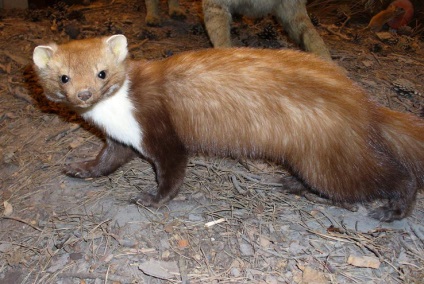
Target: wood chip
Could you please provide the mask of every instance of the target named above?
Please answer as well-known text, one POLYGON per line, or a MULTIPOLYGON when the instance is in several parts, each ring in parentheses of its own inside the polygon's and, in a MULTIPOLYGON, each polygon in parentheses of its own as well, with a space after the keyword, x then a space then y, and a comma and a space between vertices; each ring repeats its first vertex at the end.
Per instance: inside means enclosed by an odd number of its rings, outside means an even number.
POLYGON ((189 242, 188 241, 187 239, 182 239, 178 241, 178 247, 180 248, 184 248, 188 247, 189 242))
POLYGON ((205 227, 210 227, 215 225, 226 221, 226 219, 224 218, 222 218, 220 219, 206 223, 205 222, 205 227))
POLYGON ((365 256, 360 257, 356 256, 350 255, 347 262, 353 266, 371 268, 377 269, 379 268, 381 263, 380 262, 377 258, 373 257, 365 256))
POLYGON ((175 277, 173 276, 179 275, 179 271, 178 267, 177 262, 174 261, 170 262, 155 260, 150 260, 148 261, 143 263, 139 265, 139 269, 145 273, 146 274, 157 278, 164 279, 171 279, 175 277))
POLYGON ((324 274, 324 273, 321 272, 316 270, 309 267, 305 267, 303 270, 302 281, 302 283, 309 283, 320 284, 329 283, 324 274))
POLYGON ((10 216, 13 212, 13 207, 8 201, 4 201, 3 203, 5 208, 3 212, 4 216, 10 216))

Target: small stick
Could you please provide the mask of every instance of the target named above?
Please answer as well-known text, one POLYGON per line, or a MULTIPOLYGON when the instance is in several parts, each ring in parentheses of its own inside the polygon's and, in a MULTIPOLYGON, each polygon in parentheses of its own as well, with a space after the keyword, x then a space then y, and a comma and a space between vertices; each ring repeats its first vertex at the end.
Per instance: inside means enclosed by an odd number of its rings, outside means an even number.
POLYGON ((340 32, 345 26, 346 24, 351 18, 350 16, 343 12, 343 13, 346 17, 346 20, 343 22, 338 31, 340 32))
POLYGON ((347 40, 351 40, 352 39, 344 35, 339 32, 333 30, 328 26, 326 25, 322 25, 324 28, 332 34, 336 35, 342 38, 343 39, 347 40))
POLYGON ((215 225, 226 221, 226 219, 225 218, 221 218, 217 220, 216 220, 206 223, 205 222, 205 227, 210 227, 215 225))
POLYGON ((107 274, 106 275, 99 273, 94 273, 74 272, 67 272, 65 273, 61 273, 57 275, 60 278, 69 278, 90 279, 97 279, 114 281, 124 283, 132 283, 132 279, 122 276, 107 274))
POLYGON ((78 124, 74 124, 72 125, 66 129, 60 131, 50 136, 46 139, 46 142, 48 142, 53 139, 57 141, 58 140, 62 138, 70 133, 75 131, 79 129, 81 126, 78 124))
POLYGON ((209 263, 208 258, 203 249, 200 246, 200 251, 202 252, 206 265, 208 269, 209 273, 210 276, 214 276, 215 274, 211 267, 210 267, 209 263))
POLYGON ((29 222, 17 217, 3 216, 0 218, 14 220, 22 223, 27 225, 36 230, 41 232, 44 231, 40 228, 34 225, 33 225, 29 222))
POLYGON ((381 62, 380 61, 374 52, 371 52, 371 53, 376 60, 381 67, 381 62))
POLYGON ((238 192, 240 194, 244 195, 246 194, 246 190, 242 189, 235 175, 231 175, 231 179, 234 186, 238 192))
POLYGON ((184 257, 179 257, 178 262, 178 267, 179 267, 182 284, 187 284, 189 283, 187 271, 187 267, 186 262, 184 257))

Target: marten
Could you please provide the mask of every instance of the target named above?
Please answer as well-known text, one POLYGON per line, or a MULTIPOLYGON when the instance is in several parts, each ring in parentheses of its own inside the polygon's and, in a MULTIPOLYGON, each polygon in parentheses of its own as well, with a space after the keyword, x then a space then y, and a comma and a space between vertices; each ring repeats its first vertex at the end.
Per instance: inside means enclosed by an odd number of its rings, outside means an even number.
POLYGON ((124 35, 72 41, 61 45, 52 44, 35 47, 33 58, 40 82, 48 99, 67 104, 85 119, 98 127, 106 134, 107 141, 95 160, 67 165, 65 174, 80 178, 98 177, 109 174, 136 156, 140 156, 151 162, 155 169, 158 185, 157 194, 143 193, 138 201, 143 205, 158 207, 172 199, 178 192, 184 178, 189 156, 198 153, 242 159, 265 159, 285 166, 307 188, 340 203, 368 202, 377 199, 387 199, 386 204, 369 212, 370 216, 382 221, 394 221, 408 216, 414 206, 417 192, 424 185, 424 122, 416 116, 391 110, 372 101, 363 90, 347 77, 344 70, 333 63, 300 51, 239 48, 210 49, 184 52, 162 60, 127 60, 127 40, 124 35))

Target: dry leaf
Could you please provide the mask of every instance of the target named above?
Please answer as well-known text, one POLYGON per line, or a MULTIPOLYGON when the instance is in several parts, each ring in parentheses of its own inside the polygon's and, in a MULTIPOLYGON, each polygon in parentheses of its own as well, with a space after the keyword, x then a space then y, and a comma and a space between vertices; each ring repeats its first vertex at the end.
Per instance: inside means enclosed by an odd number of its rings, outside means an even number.
POLYGON ((182 239, 178 241, 178 247, 180 248, 184 248, 188 247, 188 240, 186 239, 182 239))
POLYGON ((174 223, 171 222, 171 223, 166 224, 164 227, 164 231, 168 233, 173 233, 174 229, 174 223))
POLYGON ((324 275, 325 274, 321 272, 313 269, 309 267, 305 267, 303 271, 302 279, 302 283, 307 283, 322 284, 329 283, 329 282, 324 275))
POLYGON ((69 146, 70 146, 71 149, 73 149, 77 148, 83 144, 84 143, 84 139, 80 137, 77 138, 71 142, 69 146))
POLYGON ((378 269, 380 265, 380 261, 376 258, 372 257, 364 256, 361 257, 355 256, 350 255, 347 262, 353 266, 371 268, 378 269))
POLYGON ((268 238, 261 236, 260 236, 258 241, 259 241, 260 246, 264 249, 268 249, 271 243, 271 242, 268 238))
POLYGON ((170 251, 169 250, 165 250, 162 254, 162 256, 161 254, 162 259, 168 259, 170 256, 170 251))
POLYGON ((4 208, 5 206, 4 213, 3 211, 4 216, 10 216, 13 212, 13 207, 8 201, 4 201, 4 208))

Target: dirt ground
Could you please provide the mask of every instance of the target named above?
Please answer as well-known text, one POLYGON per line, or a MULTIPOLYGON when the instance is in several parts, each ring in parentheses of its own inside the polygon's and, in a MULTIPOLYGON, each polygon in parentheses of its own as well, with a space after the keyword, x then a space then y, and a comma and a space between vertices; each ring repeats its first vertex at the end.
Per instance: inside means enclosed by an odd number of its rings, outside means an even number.
MULTIPOLYGON (((199 1, 180 0, 187 15, 185 20, 170 19, 166 14, 166 3, 162 2, 163 26, 150 28, 144 24, 145 8, 141 0, 99 1, 87 6, 56 5, 54 9, 0 12, 0 225, 0 283, 326 283, 422 283, 424 276, 424 195, 420 193, 412 216, 392 223, 382 223, 367 217, 367 206, 360 205, 357 212, 312 202, 303 197, 287 194, 276 181, 287 172, 279 166, 259 161, 240 161, 195 156, 191 159, 186 179, 179 195, 166 206, 156 210, 138 206, 129 201, 141 191, 155 191, 156 184, 151 166, 143 160, 134 160, 110 176, 87 180, 73 179, 62 174, 63 165, 72 161, 88 159, 95 156, 103 143, 101 135, 71 112, 45 100, 31 70, 32 51, 36 45, 52 42, 63 42, 73 38, 82 38, 123 33, 128 37, 131 56, 135 58, 159 59, 182 51, 211 47, 203 26, 199 1)), ((392 34, 387 32, 377 34, 362 30, 368 23, 351 21, 341 25, 338 17, 332 15, 318 19, 320 24, 317 28, 331 51, 334 61, 345 68, 351 78, 368 91, 372 98, 393 109, 422 116, 424 101, 424 45, 417 33, 410 36, 392 34)), ((296 48, 272 17, 256 20, 237 17, 233 25, 232 33, 235 46, 278 48, 296 48)))

